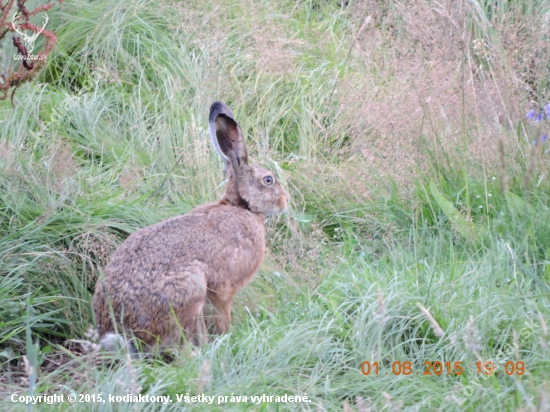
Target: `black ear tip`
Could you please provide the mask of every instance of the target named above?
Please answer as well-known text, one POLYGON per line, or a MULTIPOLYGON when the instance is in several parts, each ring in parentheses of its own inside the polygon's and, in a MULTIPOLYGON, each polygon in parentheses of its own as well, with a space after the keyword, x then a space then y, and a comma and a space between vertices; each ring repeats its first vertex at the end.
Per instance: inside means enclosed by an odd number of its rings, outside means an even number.
POLYGON ((222 102, 218 101, 214 101, 216 102, 213 102, 210 108, 210 113, 215 112, 220 112, 225 106, 222 102))
POLYGON ((210 109, 209 122, 215 122, 217 117, 221 114, 222 114, 234 120, 234 115, 230 108, 221 102, 217 101, 211 105, 210 109))

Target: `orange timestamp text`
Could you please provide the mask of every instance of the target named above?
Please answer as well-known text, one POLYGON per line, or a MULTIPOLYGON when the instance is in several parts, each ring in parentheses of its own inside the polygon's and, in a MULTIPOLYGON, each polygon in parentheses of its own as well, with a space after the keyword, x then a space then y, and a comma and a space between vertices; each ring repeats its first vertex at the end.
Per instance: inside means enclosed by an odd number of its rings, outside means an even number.
MULTIPOLYGON (((371 374, 377 375, 382 374, 387 375, 391 373, 394 375, 434 375, 439 376, 443 374, 458 376, 463 374, 462 361, 449 362, 433 361, 425 361, 423 364, 424 368, 419 371, 414 370, 412 362, 408 361, 401 362, 397 360, 393 362, 389 371, 381 372, 379 366, 379 362, 375 361, 371 362, 365 360, 361 365, 361 372, 367 376, 371 374)), ((523 361, 508 361, 497 367, 503 366, 504 373, 509 376, 514 375, 522 376, 525 372, 525 365, 523 361)), ((476 362, 477 371, 478 375, 483 373, 488 376, 495 374, 495 364, 491 361, 485 362, 476 362)), ((496 375, 501 374, 497 370, 496 375)))

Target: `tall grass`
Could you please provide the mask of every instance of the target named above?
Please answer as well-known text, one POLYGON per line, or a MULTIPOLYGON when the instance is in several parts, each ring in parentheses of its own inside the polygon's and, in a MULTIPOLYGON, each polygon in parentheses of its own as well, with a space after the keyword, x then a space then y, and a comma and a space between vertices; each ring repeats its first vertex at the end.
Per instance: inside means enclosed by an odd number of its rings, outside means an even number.
MULTIPOLYGON (((58 34, 58 43, 38 81, 18 89, 13 102, 0 102, 0 389, 3 407, 15 411, 28 406, 11 402, 11 394, 117 395, 171 395, 172 404, 91 402, 35 405, 35 409, 142 410, 202 409, 207 410, 428 410, 545 410, 549 403, 548 296, 550 289, 547 151, 542 137, 549 123, 543 109, 548 100, 547 2, 502 3, 447 1, 438 3, 293 1, 150 2, 107 0, 89 2, 73 0, 51 10, 49 28, 58 34), (245 133, 253 161, 275 171, 293 196, 290 213, 268 223, 268 256, 257 277, 236 299, 232 331, 192 353, 135 360, 99 351, 89 325, 94 323, 91 307, 93 289, 112 252, 133 231, 219 197, 224 187, 220 160, 210 146, 207 128, 207 107, 218 98, 232 107, 245 133), (311 403, 237 402, 180 404, 175 396, 200 394, 211 396, 305 395, 311 403), (485 361, 525 363, 524 375, 487 375, 475 365, 485 361), (463 374, 424 375, 425 362, 462 362, 463 374), (360 371, 363 361, 379 362, 380 373, 366 376, 360 371), (393 374, 392 367, 411 361, 412 375, 393 374), (542 113, 540 122, 525 116, 529 110, 542 113)), ((11 52, 4 43, 4 59, 11 52)))

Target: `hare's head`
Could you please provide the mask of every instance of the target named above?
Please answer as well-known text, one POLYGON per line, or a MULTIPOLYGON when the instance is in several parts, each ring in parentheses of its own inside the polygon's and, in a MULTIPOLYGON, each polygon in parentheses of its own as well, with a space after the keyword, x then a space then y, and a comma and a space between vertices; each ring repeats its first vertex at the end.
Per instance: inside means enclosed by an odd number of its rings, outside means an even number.
POLYGON ((261 167, 249 165, 246 146, 241 128, 235 120, 233 112, 221 102, 216 102, 211 105, 209 120, 210 135, 214 146, 224 160, 224 170, 228 178, 228 182, 224 198, 233 205, 243 207, 254 213, 269 215, 280 213, 286 208, 288 194, 279 182, 273 173, 261 167))

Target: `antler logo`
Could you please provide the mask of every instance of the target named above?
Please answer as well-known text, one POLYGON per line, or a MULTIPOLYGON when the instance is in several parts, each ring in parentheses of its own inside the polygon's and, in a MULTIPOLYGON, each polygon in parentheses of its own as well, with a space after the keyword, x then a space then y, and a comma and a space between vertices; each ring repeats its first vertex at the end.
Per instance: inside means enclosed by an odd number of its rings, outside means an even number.
POLYGON ((35 42, 39 36, 45 28, 49 20, 47 14, 45 14, 45 20, 43 25, 41 29, 37 32, 32 31, 35 33, 30 36, 26 34, 26 30, 24 31, 20 31, 18 26, 16 26, 15 21, 17 17, 18 13, 17 11, 12 18, 12 24, 16 32, 21 35, 26 48, 28 54, 31 54, 34 48, 35 42))

